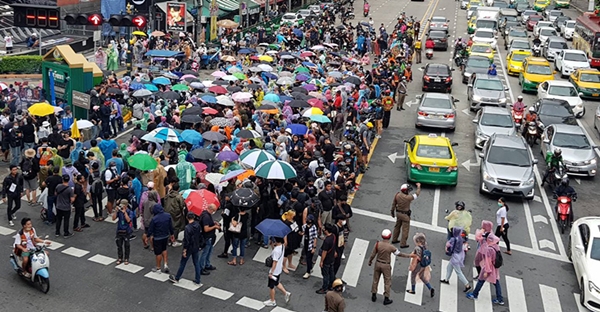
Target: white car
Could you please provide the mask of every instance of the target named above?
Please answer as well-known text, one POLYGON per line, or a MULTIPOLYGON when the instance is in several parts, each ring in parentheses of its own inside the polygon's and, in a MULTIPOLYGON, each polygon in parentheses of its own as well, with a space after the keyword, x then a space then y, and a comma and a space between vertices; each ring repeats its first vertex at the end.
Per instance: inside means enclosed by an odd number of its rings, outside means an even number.
POLYGON ((322 14, 321 13, 321 7, 318 5, 310 5, 306 8, 309 10, 313 12, 318 15, 322 14))
POLYGON ((598 264, 600 260, 600 217, 585 217, 577 219, 572 225, 567 248, 567 256, 572 261, 576 277, 580 287, 580 303, 584 306, 592 311, 599 311, 600 301, 600 270, 598 270, 598 264))
POLYGON ((303 19, 306 19, 310 14, 311 16, 311 10, 307 9, 302 9, 297 11, 297 14, 301 15, 303 19))
POLYGON ((497 48, 497 37, 494 30, 489 29, 477 29, 473 35, 472 34, 472 39, 474 43, 485 43, 490 44, 493 49, 496 50, 497 48))
POLYGON ((302 15, 295 13, 285 13, 282 17, 280 23, 280 25, 288 24, 288 23, 292 25, 293 26, 298 26, 298 22, 301 18, 302 20, 302 15))
POLYGON ((556 69, 560 71, 562 77, 566 77, 575 71, 575 69, 582 68, 590 68, 589 60, 588 59, 586 53, 580 50, 566 49, 561 51, 556 55, 554 64, 556 69))
POLYGON ((463 10, 467 8, 468 5, 470 0, 461 0, 461 9, 463 9, 463 10))
POLYGON ((555 28, 553 27, 542 27, 540 28, 539 29, 539 38, 541 41, 542 42, 546 42, 548 38, 554 36, 558 36, 558 33, 557 33, 555 28))
POLYGON ((559 16, 564 16, 563 11, 559 10, 552 10, 548 12, 548 16, 547 17, 550 22, 554 22, 559 16))
MULTIPOLYGON (((552 27, 552 22, 546 21, 540 21, 534 26, 533 31, 534 38, 536 36, 539 36, 539 31, 541 27, 552 27)), ((544 42, 543 40, 542 42, 544 42)))
POLYGON ((574 31, 575 29, 576 21, 570 20, 568 21, 567 21, 562 25, 561 26, 561 32, 563 37, 567 40, 572 40, 573 38, 574 31))
POLYGON ((580 94, 572 83, 568 81, 554 80, 550 80, 539 84, 538 89, 538 99, 546 99, 544 98, 552 99, 557 99, 567 101, 571 107, 576 118, 581 118, 585 113, 585 109, 580 94))

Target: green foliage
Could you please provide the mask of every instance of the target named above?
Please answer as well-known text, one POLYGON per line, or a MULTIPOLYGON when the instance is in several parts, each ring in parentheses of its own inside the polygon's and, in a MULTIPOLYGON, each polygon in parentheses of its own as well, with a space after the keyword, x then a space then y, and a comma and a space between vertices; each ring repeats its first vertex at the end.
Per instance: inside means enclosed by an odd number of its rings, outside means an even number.
POLYGON ((34 55, 20 55, 18 56, 6 56, 0 57, 0 74, 9 74, 13 73, 20 74, 40 74, 42 66, 42 56, 34 55))

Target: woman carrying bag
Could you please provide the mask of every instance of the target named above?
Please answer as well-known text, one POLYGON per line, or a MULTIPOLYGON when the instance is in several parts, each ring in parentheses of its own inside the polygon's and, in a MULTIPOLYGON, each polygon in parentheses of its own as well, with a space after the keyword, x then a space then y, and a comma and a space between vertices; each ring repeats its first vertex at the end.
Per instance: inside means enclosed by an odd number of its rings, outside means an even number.
POLYGON ((237 250, 239 245, 240 252, 239 257, 240 258, 239 262, 240 266, 244 264, 245 249, 248 238, 248 216, 247 212, 243 207, 239 207, 240 209, 238 213, 232 217, 228 230, 232 235, 232 243, 233 247, 232 252, 233 259, 227 263, 235 267, 237 264, 237 250))

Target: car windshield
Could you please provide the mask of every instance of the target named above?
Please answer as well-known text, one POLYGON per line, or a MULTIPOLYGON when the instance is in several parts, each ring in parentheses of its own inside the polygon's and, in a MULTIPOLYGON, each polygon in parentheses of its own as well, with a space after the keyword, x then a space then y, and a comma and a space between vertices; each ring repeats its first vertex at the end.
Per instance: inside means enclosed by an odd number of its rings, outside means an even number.
POLYGON ((549 48, 558 49, 568 49, 568 46, 566 42, 562 41, 551 41, 549 45, 548 46, 549 48))
POLYGON ((488 59, 476 58, 469 58, 466 65, 467 67, 482 68, 488 68, 490 64, 490 62, 488 59))
POLYGON ((424 145, 422 144, 418 146, 416 154, 418 157, 433 158, 442 159, 451 159, 452 157, 449 146, 424 145))
POLYGON ((553 140, 553 145, 557 147, 567 148, 580 149, 587 149, 591 148, 590 144, 586 136, 582 134, 559 133, 555 133, 553 140))
POLYGON ((514 41, 511 46, 511 48, 516 49, 520 49, 529 50, 530 48, 529 42, 527 41, 514 41))
POLYGON ((422 103, 422 107, 432 108, 451 109, 452 107, 451 101, 449 99, 445 99, 433 98, 428 97, 424 99, 422 103))
POLYGON ((570 86, 550 86, 548 92, 548 94, 558 96, 567 96, 571 97, 578 96, 578 92, 577 91, 574 87, 570 86))
POLYGON ((482 28, 495 29, 496 27, 496 21, 492 20, 478 20, 476 23, 477 28, 479 28, 484 29, 482 28))
POLYGON ((565 53, 564 58, 564 60, 569 61, 583 62, 587 62, 588 61, 586 55, 582 53, 565 53))
POLYGON ((510 32, 509 36, 514 37, 524 38, 528 37, 528 35, 526 31, 520 30, 514 30, 510 32))
POLYGON ((560 11, 551 11, 550 14, 552 16, 558 16, 562 15, 562 12, 560 11))
POLYGON ((508 21, 506 22, 513 21, 518 21, 518 17, 516 16, 508 15, 503 17, 508 21))
POLYGON ((502 81, 494 79, 477 79, 474 87, 477 89, 487 90, 500 91, 504 90, 503 86, 502 81))
POLYGON ((504 8, 508 8, 508 4, 504 2, 502 2, 494 1, 493 6, 493 7, 504 8))
POLYGON ((491 48, 489 46, 479 45, 473 45, 471 49, 471 52, 480 53, 487 53, 491 52, 491 48))
POLYGON ((542 20, 542 18, 543 17, 539 16, 535 15, 537 16, 531 16, 529 17, 529 21, 533 21, 536 22, 542 20))
POLYGON ((540 113, 538 114, 542 115, 558 117, 568 117, 572 115, 571 111, 570 110, 567 106, 551 104, 541 105, 540 113))
POLYGON ((494 36, 493 32, 487 31, 478 31, 475 36, 475 37, 480 38, 494 38, 494 36))
POLYGON ((566 22, 565 28, 574 28, 576 23, 575 21, 570 21, 566 22))
POLYGON ((489 163, 501 165, 513 166, 524 167, 528 167, 531 165, 531 161, 529 153, 527 149, 520 149, 508 147, 496 146, 492 146, 488 153, 487 160, 489 163))
POLYGON ((551 68, 547 65, 537 65, 533 64, 528 66, 526 72, 530 74, 546 75, 550 75, 553 73, 552 72, 551 68))
POLYGON ((426 74, 429 75, 449 75, 449 72, 447 67, 437 65, 439 66, 429 66, 427 69, 426 74))
POLYGON ((308 15, 310 14, 310 10, 300 10, 299 9, 298 14, 304 15, 308 15))
POLYGON ((592 244, 590 252, 590 259, 600 261, 600 238, 593 238, 592 244))
POLYGON ((294 15, 285 15, 281 18, 285 19, 292 20, 296 18, 296 16, 294 15))
POLYGON ((442 17, 433 17, 431 20, 432 23, 446 23, 446 18, 442 17))
POLYGON ((529 4, 527 3, 519 3, 515 6, 519 9, 523 9, 529 7, 529 4))
POLYGON ((521 62, 526 58, 531 55, 529 54, 513 54, 512 59, 513 61, 517 61, 521 62))
POLYGON ((541 29, 540 34, 542 36, 547 36, 545 37, 552 36, 556 36, 557 34, 555 30, 553 29, 541 29))
POLYGON ((582 73, 580 79, 583 82, 600 82, 600 73, 598 74, 592 74, 582 73))
POLYGON ((501 114, 496 114, 486 113, 482 115, 480 123, 483 126, 498 127, 507 128, 511 128, 513 127, 511 115, 501 114))

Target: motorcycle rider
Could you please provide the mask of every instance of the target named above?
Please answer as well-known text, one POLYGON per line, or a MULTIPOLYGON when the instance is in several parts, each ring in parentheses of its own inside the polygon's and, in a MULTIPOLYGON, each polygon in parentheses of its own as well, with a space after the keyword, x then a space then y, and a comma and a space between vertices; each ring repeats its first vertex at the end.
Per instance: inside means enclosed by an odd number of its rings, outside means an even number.
MULTIPOLYGON (((29 257, 31 254, 31 250, 35 250, 35 243, 44 243, 45 241, 37 236, 36 232, 32 225, 32 220, 26 217, 21 220, 22 229, 15 236, 15 240, 14 245, 15 249, 14 251, 16 255, 22 258, 22 263, 21 267, 23 271, 23 275, 29 279, 32 275, 28 272, 29 268, 29 257)), ((46 245, 50 245, 50 241, 46 241, 46 245)))
POLYGON ((366 2, 365 0, 364 5, 364 12, 368 13, 367 14, 367 16, 370 10, 370 5, 367 0, 366 2))
POLYGON ((517 97, 517 101, 512 105, 513 112, 523 113, 525 108, 525 104, 523 102, 523 96, 520 95, 517 97))
POLYGON ((547 153, 546 158, 546 162, 548 166, 548 170, 545 172, 541 186, 543 187, 546 182, 546 180, 550 173, 554 172, 557 168, 563 164, 562 152, 560 148, 556 148, 553 153, 547 153))
POLYGON ((537 36, 533 39, 532 44, 533 42, 533 47, 532 49, 535 55, 533 56, 539 56, 541 52, 541 45, 542 43, 538 36, 537 36))
POLYGON ((425 44, 426 51, 428 49, 429 49, 433 50, 435 46, 435 44, 432 38, 431 37, 427 37, 425 44))
MULTIPOLYGON (((570 186, 568 177, 566 177, 561 180, 561 184, 554 190, 554 198, 557 198, 562 196, 566 196, 570 197, 572 201, 578 196, 577 195, 577 194, 573 187, 570 186)), ((569 221, 572 223, 574 219, 572 202, 571 203, 571 208, 569 211, 569 221)), ((555 206, 555 211, 558 216, 558 200, 555 206)))
MULTIPOLYGON (((524 125, 528 125, 531 122, 538 124, 536 111, 534 107, 530 107, 528 110, 528 113, 524 116, 525 121, 524 125)), ((527 133, 528 130, 526 126, 524 126, 522 132, 522 136, 525 137, 526 137, 527 133)))
POLYGON ((466 44, 462 41, 462 37, 460 37, 456 40, 455 44, 455 48, 454 51, 453 58, 455 58, 457 54, 461 53, 463 52, 461 51, 466 49, 466 44))

